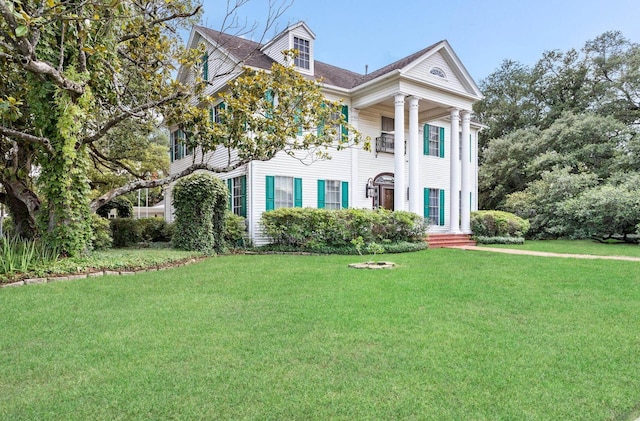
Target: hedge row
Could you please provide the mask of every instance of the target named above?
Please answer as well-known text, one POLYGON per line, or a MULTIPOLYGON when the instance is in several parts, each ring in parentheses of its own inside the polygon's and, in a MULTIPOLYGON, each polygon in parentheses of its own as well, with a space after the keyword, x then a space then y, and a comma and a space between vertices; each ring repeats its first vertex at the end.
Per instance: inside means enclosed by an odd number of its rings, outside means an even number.
POLYGON ((383 209, 374 210, 356 209, 331 210, 306 208, 283 208, 263 213, 261 220, 262 231, 275 244, 314 249, 325 247, 352 247, 351 241, 359 237, 366 243, 378 243, 419 242, 423 240, 428 226, 423 218, 413 213, 402 211, 393 212, 383 209))
MULTIPOLYGON (((271 244, 254 248, 258 252, 284 252, 282 253, 296 252, 326 254, 355 255, 360 254, 354 245, 334 246, 316 244, 312 244, 304 247, 278 244, 271 244)), ((385 250, 382 252, 387 254, 398 253, 413 252, 423 250, 428 247, 427 243, 423 241, 419 242, 404 242, 378 244, 385 250)), ((366 250, 362 254, 367 255, 369 254, 366 250)))
POLYGON ((494 237, 477 236, 475 239, 477 243, 482 244, 488 245, 495 244, 520 245, 524 244, 525 241, 523 237, 494 237))

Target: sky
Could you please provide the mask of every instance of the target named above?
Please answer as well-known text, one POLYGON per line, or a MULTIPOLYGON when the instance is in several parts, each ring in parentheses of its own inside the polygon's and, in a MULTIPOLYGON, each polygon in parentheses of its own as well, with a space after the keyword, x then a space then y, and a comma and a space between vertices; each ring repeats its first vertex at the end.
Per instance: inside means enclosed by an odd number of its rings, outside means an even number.
MULTIPOLYGON (((617 30, 633 42, 640 42, 640 0, 448 0, 444 1, 422 0, 294 0, 278 20, 277 32, 298 21, 303 20, 315 34, 315 59, 363 74, 366 64, 371 72, 444 39, 448 41, 474 80, 478 82, 496 70, 505 59, 512 59, 526 65, 534 65, 545 51, 556 50, 581 49, 585 43, 608 31, 617 30)), ((236 11, 242 23, 263 25, 269 0, 250 0, 236 11)), ((213 29, 220 29, 228 0, 203 0, 204 12, 202 24, 213 29)), ((255 32, 253 38, 259 38, 262 29, 255 32)), ((275 35, 272 30, 264 41, 275 35)))

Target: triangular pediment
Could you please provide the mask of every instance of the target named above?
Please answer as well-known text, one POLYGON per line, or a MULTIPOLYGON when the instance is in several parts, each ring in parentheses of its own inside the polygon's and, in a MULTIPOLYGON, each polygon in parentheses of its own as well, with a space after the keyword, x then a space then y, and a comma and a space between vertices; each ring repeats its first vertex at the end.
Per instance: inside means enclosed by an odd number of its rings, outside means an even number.
POLYGON ((415 60, 400 69, 401 74, 414 78, 445 89, 463 93, 481 98, 482 95, 478 87, 464 66, 450 46, 447 41, 443 41, 434 48, 415 60))

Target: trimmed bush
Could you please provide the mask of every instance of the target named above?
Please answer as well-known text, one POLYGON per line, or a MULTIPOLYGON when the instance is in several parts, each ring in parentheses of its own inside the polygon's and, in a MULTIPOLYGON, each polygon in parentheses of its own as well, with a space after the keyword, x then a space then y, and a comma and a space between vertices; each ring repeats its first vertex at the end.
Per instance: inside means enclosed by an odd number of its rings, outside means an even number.
POLYGON ((523 237, 489 237, 479 236, 475 238, 477 243, 486 245, 495 244, 518 245, 522 245, 525 241, 523 237))
POLYGON ((124 247, 129 247, 137 244, 143 241, 143 227, 139 220, 128 218, 116 218, 110 220, 110 224, 113 241, 113 247, 119 248, 124 247))
POLYGON ((102 217, 94 213, 93 213, 91 217, 92 239, 91 237, 92 248, 95 250, 103 250, 111 248, 113 241, 110 226, 109 220, 102 217))
POLYGON ((174 225, 158 218, 144 218, 140 219, 122 218, 110 219, 111 234, 113 238, 113 246, 117 248, 134 246, 140 243, 163 242, 167 242, 171 241, 174 231, 174 225))
POLYGON ((231 248, 244 247, 245 243, 246 225, 245 218, 234 214, 229 211, 225 211, 224 230, 224 240, 227 246, 231 248))
POLYGON ((471 226, 474 236, 479 237, 524 237, 528 231, 530 226, 528 221, 517 216, 511 213, 500 211, 477 211, 471 213, 471 226))
POLYGON ((261 220, 262 232, 271 239, 273 243, 301 248, 316 249, 326 247, 333 248, 352 247, 351 241, 356 238, 362 237, 364 243, 407 242, 421 242, 425 235, 428 225, 423 218, 415 214, 403 211, 393 212, 383 209, 374 210, 358 209, 349 209, 333 210, 304 208, 282 208, 276 210, 263 213, 261 220))
POLYGON ((175 210, 175 234, 172 241, 174 246, 178 249, 206 252, 221 251, 224 247, 224 216, 228 201, 228 191, 226 185, 218 178, 208 173, 198 173, 179 179, 173 190, 173 206, 175 210))

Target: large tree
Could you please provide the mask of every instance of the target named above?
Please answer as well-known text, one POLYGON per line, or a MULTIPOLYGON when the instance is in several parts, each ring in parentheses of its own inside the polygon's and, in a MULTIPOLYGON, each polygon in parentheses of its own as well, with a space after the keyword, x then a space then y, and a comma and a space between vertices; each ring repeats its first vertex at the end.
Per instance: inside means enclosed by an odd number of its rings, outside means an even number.
MULTIPOLYGON (((204 109, 216 99, 203 96, 207 82, 196 76, 196 84, 184 85, 173 79, 179 65, 198 75, 203 49, 185 50, 176 34, 199 17, 201 7, 191 0, 104 1, 58 0, 12 2, 0 0, 0 153, 4 158, 0 174, 0 183, 4 188, 0 201, 7 204, 19 235, 30 236, 39 231, 46 241, 70 255, 86 249, 90 236, 89 213, 115 196, 142 188, 164 185, 198 169, 223 172, 254 159, 267 159, 278 150, 290 150, 330 144, 335 140, 329 131, 294 144, 281 140, 275 149, 268 144, 274 137, 251 137, 243 134, 237 118, 230 116, 222 126, 230 126, 225 133, 212 126, 204 109), (130 159, 131 148, 123 147, 127 142, 147 142, 149 130, 162 116, 176 122, 186 122, 192 147, 201 147, 204 152, 230 146, 242 151, 240 158, 223 167, 213 168, 203 161, 194 163, 186 170, 170 177, 153 177, 140 161, 130 159), (90 203, 89 176, 106 168, 123 177, 127 184, 115 186, 90 203)), ((264 132, 285 137, 281 126, 292 127, 294 121, 340 123, 340 118, 331 113, 337 105, 321 107, 318 101, 319 85, 284 67, 279 73, 284 79, 283 85, 277 85, 272 72, 261 74, 263 86, 282 87, 281 99, 291 93, 298 102, 295 107, 277 116, 283 119, 263 118, 260 127, 264 132), (287 91, 284 85, 298 91, 287 91)), ((290 3, 269 1, 270 8, 262 33, 266 33, 290 3)), ((237 25, 237 9, 249 0, 228 1, 223 30, 237 25)), ((235 94, 239 98, 256 95, 239 87, 235 94)), ((242 26, 239 31, 249 33, 257 28, 242 26)))
POLYGON ((484 208, 503 208, 510 194, 522 192, 533 182, 541 179, 545 172, 567 168, 574 174, 592 173, 604 182, 621 168, 638 168, 637 149, 637 129, 640 119, 640 46, 626 39, 618 32, 607 32, 594 40, 587 42, 582 50, 556 51, 546 52, 532 68, 506 60, 499 69, 480 83, 485 98, 474 106, 477 118, 489 127, 481 134, 480 206, 484 208))

